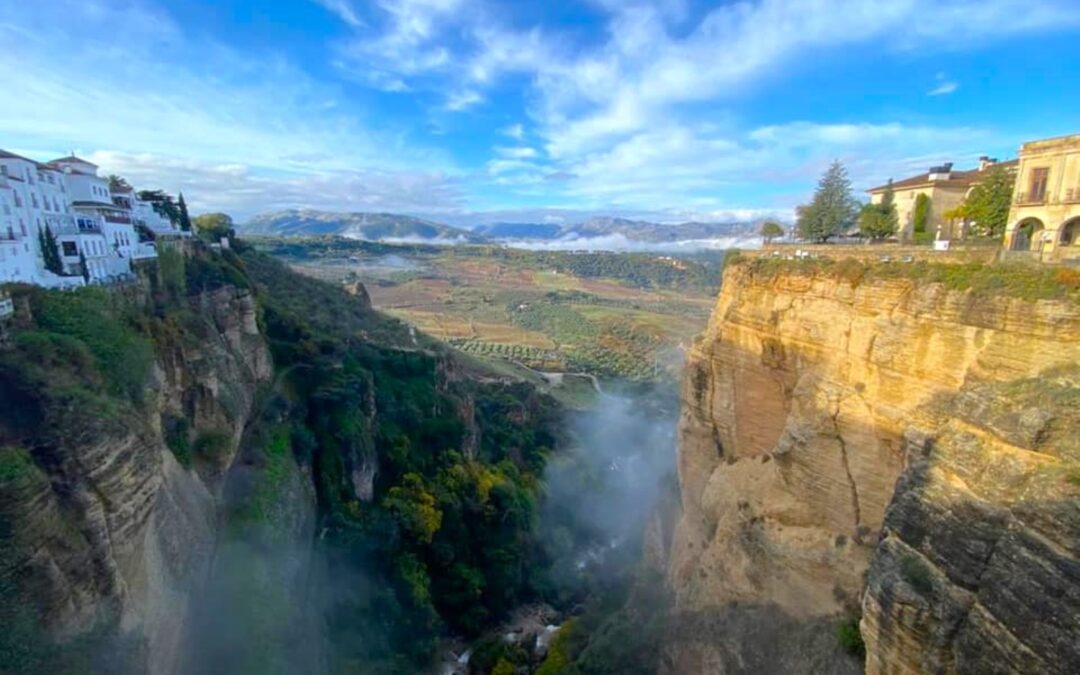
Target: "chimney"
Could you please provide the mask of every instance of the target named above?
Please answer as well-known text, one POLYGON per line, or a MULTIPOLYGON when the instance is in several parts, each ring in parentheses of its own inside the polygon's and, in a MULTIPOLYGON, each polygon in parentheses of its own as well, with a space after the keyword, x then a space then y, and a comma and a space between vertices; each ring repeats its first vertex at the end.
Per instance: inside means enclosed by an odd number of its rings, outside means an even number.
POLYGON ((954 163, 950 162, 939 166, 931 167, 929 170, 929 181, 948 180, 951 175, 951 169, 954 163))

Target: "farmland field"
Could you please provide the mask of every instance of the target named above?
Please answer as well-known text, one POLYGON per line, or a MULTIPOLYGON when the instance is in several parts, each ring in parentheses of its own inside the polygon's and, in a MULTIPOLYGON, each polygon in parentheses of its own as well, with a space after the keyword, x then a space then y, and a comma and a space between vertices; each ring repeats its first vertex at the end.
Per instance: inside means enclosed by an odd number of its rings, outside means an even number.
POLYGON ((605 379, 640 381, 674 380, 678 375, 684 350, 706 323, 718 289, 722 254, 679 257, 632 253, 535 252, 483 246, 453 246, 395 245, 323 237, 255 240, 256 246, 285 260, 300 272, 336 283, 363 282, 376 307, 480 359, 501 361, 547 373, 587 373, 605 379))

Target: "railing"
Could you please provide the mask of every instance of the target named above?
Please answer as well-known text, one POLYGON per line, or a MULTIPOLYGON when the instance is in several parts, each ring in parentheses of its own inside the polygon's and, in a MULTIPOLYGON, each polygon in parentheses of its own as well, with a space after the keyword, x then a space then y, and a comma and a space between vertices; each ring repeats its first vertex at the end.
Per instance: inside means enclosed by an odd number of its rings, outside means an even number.
POLYGON ((106 222, 120 224, 132 224, 132 220, 129 216, 123 215, 105 214, 104 218, 106 222))
POLYGON ((143 243, 139 243, 133 248, 132 257, 137 260, 157 257, 157 252, 156 248, 153 244, 143 243))
POLYGON ((1037 195, 1026 193, 1017 193, 1014 200, 1014 203, 1019 206, 1040 205, 1045 203, 1046 199, 1045 193, 1037 195))
POLYGON ((1067 203, 1075 203, 1080 202, 1080 188, 1070 188, 1065 191, 1062 202, 1067 203))

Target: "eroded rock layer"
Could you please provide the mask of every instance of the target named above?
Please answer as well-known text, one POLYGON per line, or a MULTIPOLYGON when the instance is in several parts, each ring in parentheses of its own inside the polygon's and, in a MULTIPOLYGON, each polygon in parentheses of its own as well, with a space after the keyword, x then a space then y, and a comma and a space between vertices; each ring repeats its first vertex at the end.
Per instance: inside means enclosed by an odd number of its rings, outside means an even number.
POLYGON ((1010 387, 1080 361, 1080 312, 1073 302, 1028 300, 947 290, 944 286, 905 278, 849 280, 828 270, 747 264, 730 266, 708 330, 689 350, 678 444, 683 513, 673 543, 668 577, 676 598, 676 614, 696 617, 721 615, 724 629, 748 635, 738 651, 701 629, 672 635, 671 650, 685 663, 709 664, 680 672, 750 672, 746 653, 766 654, 755 667, 789 669, 791 662, 804 664, 802 672, 842 672, 849 665, 822 652, 839 652, 834 626, 865 608, 862 624, 870 672, 986 672, 959 657, 964 645, 995 641, 998 649, 1020 657, 995 661, 1005 672, 1067 672, 1055 669, 1044 642, 1076 634, 1076 485, 1061 477, 1076 455, 1044 453, 1042 443, 1069 422, 1068 407, 1061 400, 1032 402, 1031 409, 1019 412, 1008 407, 1010 387), (1026 631, 1010 625, 1002 615, 1012 595, 985 604, 975 601, 985 583, 975 577, 1003 578, 1036 561, 1041 572, 1018 576, 1016 590, 1031 606, 1015 608, 1015 620, 1034 626, 1026 631), (932 580, 942 575, 942 585, 913 599, 909 587, 894 582, 903 547, 919 549, 932 580), (771 640, 772 631, 753 631, 764 611, 773 612, 773 625, 817 626, 829 639, 771 640), (949 531, 971 531, 968 557, 949 531), (1034 476, 1057 472, 1053 486, 1044 488, 1034 476), (1019 591, 1026 584, 1042 585, 1038 594, 1019 591), (934 656, 912 662, 934 643, 934 656), (976 486, 966 484, 972 471, 981 478, 976 486), (1019 482, 1029 486, 1028 492, 1011 493, 1019 482), (966 455, 949 449, 967 442, 966 455), (982 440, 977 450, 964 433, 982 440))

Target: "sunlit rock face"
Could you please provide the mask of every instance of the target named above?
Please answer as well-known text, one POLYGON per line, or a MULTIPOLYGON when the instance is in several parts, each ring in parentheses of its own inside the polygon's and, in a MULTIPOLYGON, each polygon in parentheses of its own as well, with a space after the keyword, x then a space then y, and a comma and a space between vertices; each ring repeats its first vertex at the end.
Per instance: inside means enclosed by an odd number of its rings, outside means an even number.
POLYGON ((837 621, 862 612, 869 672, 991 672, 956 659, 967 643, 993 642, 1000 651, 1043 653, 1041 660, 998 661, 1007 672, 1053 672, 1046 629, 1060 637, 1080 620, 1076 596, 1077 488, 1062 477, 1043 495, 1016 493, 1030 518, 1057 526, 1057 535, 1026 536, 1005 489, 1052 467, 1063 473, 1076 454, 1044 457, 1036 441, 1068 419, 1068 406, 1041 401, 1009 422, 980 415, 968 425, 987 425, 980 448, 953 452, 959 412, 973 409, 976 393, 987 411, 1009 399, 1008 385, 1080 361, 1080 310, 1070 303, 975 296, 901 278, 852 283, 831 274, 731 266, 708 328, 690 350, 684 376, 678 459, 683 511, 672 544, 668 576, 684 631, 673 630, 669 653, 670 672, 837 672, 861 669, 862 664, 841 652, 834 634, 837 621), (943 545, 951 530, 995 530, 974 542, 999 588, 1010 574, 1028 607, 1011 606, 1008 592, 985 606, 975 601, 982 585, 967 558, 943 545), (904 547, 922 547, 932 577, 946 585, 914 598, 896 579, 896 558, 904 547), (1012 547, 994 567, 991 540, 1012 547), (983 468, 977 490, 959 476, 983 468), (1036 625, 1020 632, 998 613, 1036 625), (1053 603, 1048 598, 1071 577, 1071 590, 1053 603), (1038 598, 1019 590, 1030 583, 1044 584, 1038 598), (1044 572, 1023 572, 1025 558, 1044 572), (937 656, 918 662, 932 645, 937 656), (1053 606, 1053 618, 1035 618, 1053 606))

